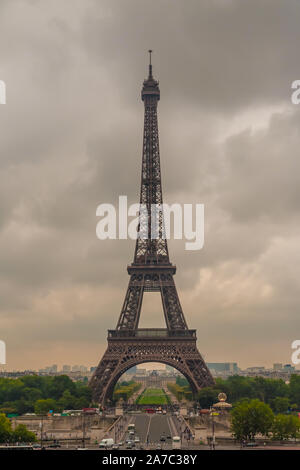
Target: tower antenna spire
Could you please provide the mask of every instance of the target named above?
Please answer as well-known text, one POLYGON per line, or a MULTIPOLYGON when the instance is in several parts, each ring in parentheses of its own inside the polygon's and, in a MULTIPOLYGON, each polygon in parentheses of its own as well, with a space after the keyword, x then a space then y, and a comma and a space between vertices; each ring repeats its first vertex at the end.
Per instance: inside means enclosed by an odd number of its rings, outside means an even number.
POLYGON ((152 78, 152 67, 151 56, 153 51, 150 49, 148 50, 149 54, 149 78, 152 78))

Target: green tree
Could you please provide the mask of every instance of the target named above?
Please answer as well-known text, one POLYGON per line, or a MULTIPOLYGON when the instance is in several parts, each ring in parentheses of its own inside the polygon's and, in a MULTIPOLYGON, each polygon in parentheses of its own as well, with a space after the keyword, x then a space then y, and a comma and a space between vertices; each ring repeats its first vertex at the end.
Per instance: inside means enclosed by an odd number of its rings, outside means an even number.
POLYGON ((37 400, 42 398, 42 391, 36 388, 26 387, 23 391, 23 395, 24 399, 28 402, 32 402, 33 403, 37 400))
POLYGON ((57 411, 57 406, 56 401, 50 398, 48 399, 41 399, 36 401, 35 406, 35 413, 40 415, 44 415, 48 413, 51 410, 57 411))
POLYGON ((297 375, 293 374, 290 379, 289 390, 289 396, 291 403, 295 403, 300 409, 300 375, 297 375))
POLYGON ((91 394, 91 390, 89 386, 82 382, 78 382, 74 385, 76 385, 75 395, 79 398, 85 398, 88 403, 90 402, 92 398, 91 394))
POLYGON ((275 417, 272 429, 273 437, 271 437, 275 440, 283 440, 291 438, 295 439, 299 437, 300 426, 300 422, 298 417, 293 415, 287 415, 279 414, 275 417))
POLYGON ((275 399, 271 401, 271 406, 273 410, 277 413, 283 413, 288 411, 290 405, 289 398, 285 397, 276 397, 275 399))
POLYGON ((72 409, 80 409, 84 408, 89 407, 90 403, 90 401, 85 398, 87 397, 77 397, 79 398, 75 398, 74 403, 74 408, 72 409))
POLYGON ((12 433, 12 437, 11 439, 15 442, 22 442, 26 443, 30 442, 34 442, 36 441, 36 437, 34 433, 28 430, 26 426, 23 424, 19 424, 12 433))
POLYGON ((71 394, 69 390, 65 390, 62 396, 59 400, 58 402, 60 406, 64 409, 74 409, 74 405, 76 398, 71 394))
POLYGON ((45 377, 43 377, 35 375, 28 375, 21 377, 21 379, 20 379, 25 386, 26 387, 31 389, 42 390, 43 386, 44 381, 45 383, 45 377))
POLYGON ((10 402, 16 407, 17 413, 21 415, 22 414, 29 412, 33 412, 34 410, 34 403, 29 401, 27 401, 23 398, 20 399, 14 402, 10 402))
POLYGON ((17 411, 15 407, 7 406, 3 405, 0 409, 0 413, 3 413, 7 415, 10 414, 17 414, 17 411))
POLYGON ((59 399, 63 394, 66 390, 69 390, 71 394, 75 394, 76 387, 73 381, 67 376, 63 375, 61 375, 53 377, 48 389, 48 396, 49 396, 54 399, 59 399))
POLYGON ((2 443, 7 442, 10 440, 12 432, 11 423, 9 419, 4 415, 6 414, 1 413, 0 416, 0 442, 2 443))
POLYGON ((198 392, 198 400, 201 407, 206 409, 211 407, 212 405, 218 401, 217 397, 221 390, 217 390, 213 387, 205 387, 198 392))
POLYGON ((235 375, 227 378, 228 390, 228 396, 232 403, 240 400, 246 398, 250 399, 251 398, 255 398, 254 388, 253 383, 253 379, 251 378, 235 375))
POLYGON ((235 405, 232 411, 232 420, 231 427, 234 437, 239 440, 253 440, 257 434, 267 435, 271 431, 274 419, 274 415, 269 405, 268 405, 257 399, 253 399, 251 400, 245 400, 235 405))

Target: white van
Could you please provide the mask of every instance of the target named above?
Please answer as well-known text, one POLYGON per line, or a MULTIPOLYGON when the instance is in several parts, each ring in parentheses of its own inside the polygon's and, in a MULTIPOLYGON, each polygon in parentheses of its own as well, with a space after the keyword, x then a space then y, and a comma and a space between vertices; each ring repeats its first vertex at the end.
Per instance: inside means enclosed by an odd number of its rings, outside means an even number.
POLYGON ((114 444, 114 439, 110 438, 105 438, 107 439, 104 439, 100 442, 99 447, 100 448, 111 448, 114 444))
POLYGON ((181 449, 181 440, 179 436, 174 436, 172 440, 172 449, 181 449))

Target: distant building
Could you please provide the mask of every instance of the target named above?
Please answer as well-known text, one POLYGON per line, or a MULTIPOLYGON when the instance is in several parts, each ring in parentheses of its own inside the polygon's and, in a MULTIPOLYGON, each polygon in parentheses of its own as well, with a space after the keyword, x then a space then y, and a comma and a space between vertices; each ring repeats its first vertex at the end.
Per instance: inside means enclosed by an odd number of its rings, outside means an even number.
POLYGON ((54 365, 45 367, 44 369, 39 369, 39 373, 45 373, 50 374, 57 373, 57 366, 55 363, 54 365))
POLYGON ((261 372, 265 370, 265 367, 263 366, 254 366, 253 367, 249 367, 245 370, 247 371, 252 372, 261 372))
POLYGON ((273 366, 273 370, 278 371, 283 369, 283 364, 281 363, 274 363, 273 366))
POLYGON ((291 372, 295 370, 295 367, 290 364, 286 364, 283 366, 283 370, 286 371, 291 372))
POLYGON ((226 374, 230 375, 237 374, 239 371, 239 367, 238 369, 237 363, 229 362, 226 362, 222 363, 207 363, 207 365, 211 372, 216 375, 221 374, 226 374))
POLYGON ((71 371, 71 366, 69 365, 63 365, 62 370, 63 372, 67 373, 71 371))
POLYGON ((137 366, 135 366, 126 371, 127 374, 130 375, 135 375, 137 371, 137 366))

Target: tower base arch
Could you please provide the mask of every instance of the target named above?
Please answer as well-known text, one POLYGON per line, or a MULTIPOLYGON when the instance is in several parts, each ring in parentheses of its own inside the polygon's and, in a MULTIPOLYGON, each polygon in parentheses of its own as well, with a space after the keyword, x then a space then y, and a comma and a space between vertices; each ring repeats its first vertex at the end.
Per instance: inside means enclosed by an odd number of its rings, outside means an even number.
POLYGON ((127 370, 136 365, 147 362, 159 362, 173 367, 186 377, 195 396, 201 388, 214 384, 211 374, 197 348, 196 343, 196 337, 193 330, 176 331, 176 335, 172 334, 167 330, 155 329, 157 330, 136 330, 136 332, 130 332, 128 337, 124 331, 110 330, 108 338, 108 346, 106 351, 91 379, 90 386, 92 390, 93 400, 103 405, 112 397, 114 387, 118 380, 127 370))

